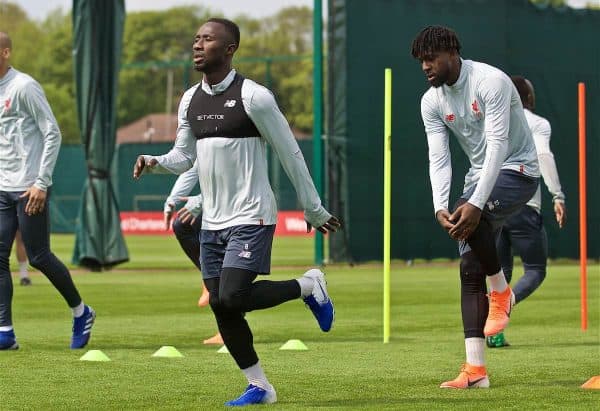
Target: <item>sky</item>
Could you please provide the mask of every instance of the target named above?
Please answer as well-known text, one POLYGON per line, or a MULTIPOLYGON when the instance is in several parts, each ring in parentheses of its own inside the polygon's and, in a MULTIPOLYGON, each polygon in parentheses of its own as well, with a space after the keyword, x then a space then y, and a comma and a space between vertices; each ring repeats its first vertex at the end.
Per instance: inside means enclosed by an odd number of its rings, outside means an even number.
MULTIPOLYGON (((126 11, 154 10, 161 10, 180 5, 201 5, 206 6, 213 10, 222 12, 228 17, 233 17, 242 13, 247 14, 253 17, 262 17, 272 15, 280 9, 285 7, 294 6, 307 6, 311 8, 314 2, 313 0, 220 0, 216 1, 204 0, 125 0, 126 11)), ((38 20, 43 20, 49 11, 60 8, 64 11, 70 10, 72 6, 72 0, 11 0, 11 2, 15 2, 26 11, 29 17, 38 20)), ((0 4, 6 0, 0 0, 0 4)), ((323 0, 324 5, 327 0, 323 0)))

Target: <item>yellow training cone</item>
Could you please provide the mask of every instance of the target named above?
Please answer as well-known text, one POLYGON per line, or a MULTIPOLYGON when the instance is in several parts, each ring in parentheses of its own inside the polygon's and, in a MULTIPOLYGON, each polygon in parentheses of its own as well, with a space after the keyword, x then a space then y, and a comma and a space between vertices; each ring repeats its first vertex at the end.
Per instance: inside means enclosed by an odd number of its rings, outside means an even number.
POLYGON ((301 340, 297 339, 289 339, 285 344, 280 347, 280 350, 308 350, 308 348, 301 340))
POLYGON ((229 352, 226 346, 224 345, 216 352, 219 353, 225 353, 225 354, 229 353, 229 352))
POLYGON ((163 346, 155 352, 152 356, 154 357, 175 358, 183 357, 183 355, 173 346, 163 346))
POLYGON ((80 358, 81 361, 98 361, 100 362, 111 361, 109 357, 101 351, 99 350, 89 350, 88 352, 81 357, 80 358))

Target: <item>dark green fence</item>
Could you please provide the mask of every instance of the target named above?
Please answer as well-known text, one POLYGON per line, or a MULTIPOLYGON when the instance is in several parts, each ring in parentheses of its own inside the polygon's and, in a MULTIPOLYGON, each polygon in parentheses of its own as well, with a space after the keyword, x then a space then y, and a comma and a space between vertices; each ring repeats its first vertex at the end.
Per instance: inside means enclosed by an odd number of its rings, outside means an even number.
MULTIPOLYGON (((600 149, 600 11, 540 8, 524 0, 409 0, 395 1, 329 0, 328 101, 328 124, 329 206, 347 222, 344 235, 331 236, 330 253, 334 260, 382 260, 383 144, 384 68, 393 68, 392 201, 392 258, 416 258, 457 257, 456 246, 439 227, 434 218, 428 172, 427 145, 420 114, 420 98, 428 87, 418 62, 411 58, 410 49, 413 38, 425 26, 435 24, 450 26, 456 30, 463 46, 462 56, 492 64, 511 74, 523 74, 535 84, 537 98, 537 112, 551 121, 553 132, 551 146, 555 155, 569 211, 569 220, 565 229, 559 231, 555 223, 549 195, 544 191, 543 212, 549 237, 549 253, 551 257, 578 257, 578 217, 577 82, 586 82, 588 92, 588 213, 589 255, 598 259, 600 254, 600 149)), ((452 148, 453 174, 452 202, 459 195, 468 165, 464 155, 455 143, 452 148)))
MULTIPOLYGON (((164 154, 171 148, 172 144, 124 144, 117 147, 112 169, 113 177, 113 184, 117 193, 117 199, 121 211, 162 211, 164 202, 178 176, 172 175, 144 175, 139 181, 134 181, 132 177, 133 164, 139 154, 164 154)), ((51 202, 52 232, 67 233, 74 232, 86 170, 83 151, 81 145, 63 145, 61 149, 54 172, 51 202)), ((295 210, 299 208, 295 191, 276 156, 269 151, 269 161, 271 182, 280 210, 295 210)), ((309 167, 312 156, 312 150, 311 141, 302 140, 298 142, 309 167)), ((199 192, 199 188, 195 187, 194 194, 199 192)))

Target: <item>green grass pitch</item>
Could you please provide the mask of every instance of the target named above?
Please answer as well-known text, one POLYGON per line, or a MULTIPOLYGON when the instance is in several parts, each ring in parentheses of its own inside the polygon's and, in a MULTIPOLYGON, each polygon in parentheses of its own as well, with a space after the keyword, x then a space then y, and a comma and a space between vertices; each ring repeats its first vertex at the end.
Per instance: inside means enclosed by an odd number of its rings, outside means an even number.
MULTIPOLYGON (((583 390, 579 386, 594 375, 600 375, 600 267, 597 262, 588 266, 589 328, 586 333, 580 330, 579 291, 579 269, 575 263, 550 264, 545 284, 530 298, 515 308, 506 336, 512 347, 486 351, 491 389, 458 391, 438 389, 439 382, 455 377, 465 356, 460 315, 457 263, 417 263, 409 267, 398 261, 392 267, 392 328, 390 344, 382 344, 382 267, 376 264, 354 266, 336 265, 326 267, 329 289, 336 306, 337 319, 331 332, 322 334, 310 312, 297 300, 272 309, 249 313, 247 317, 254 331, 256 351, 279 396, 279 403, 252 409, 291 410, 411 410, 456 409, 475 410, 506 409, 523 410, 554 409, 558 410, 599 409, 600 390, 583 390), (291 338, 303 340, 309 351, 281 351, 277 348, 291 338)), ((95 274, 74 269, 74 278, 86 302, 95 308, 98 315, 89 347, 75 352, 69 349, 71 312, 43 275, 33 272, 33 287, 14 286, 13 315, 15 329, 21 350, 0 353, 0 410, 159 410, 224 409, 223 403, 239 395, 247 383, 228 354, 217 354, 218 347, 202 345, 202 340, 217 331, 210 309, 195 306, 200 290, 200 274, 192 269, 173 237, 126 237, 132 261, 112 271, 95 274), (163 345, 173 345, 186 357, 176 359, 154 358, 150 355, 163 345), (78 361, 88 349, 100 349, 113 360, 102 363, 78 361)), ((273 279, 286 279, 300 276, 311 263, 312 241, 278 237, 273 253, 273 279)), ((73 236, 53 236, 53 249, 65 262, 71 259, 73 236)))

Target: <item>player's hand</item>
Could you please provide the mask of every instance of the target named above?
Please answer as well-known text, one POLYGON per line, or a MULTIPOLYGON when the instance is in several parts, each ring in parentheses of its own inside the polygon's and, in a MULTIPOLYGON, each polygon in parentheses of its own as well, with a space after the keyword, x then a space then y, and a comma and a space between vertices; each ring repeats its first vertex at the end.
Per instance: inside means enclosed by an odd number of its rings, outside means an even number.
POLYGON ((21 198, 28 198, 25 208, 25 213, 31 216, 40 213, 44 211, 47 194, 47 192, 34 186, 32 186, 19 197, 21 198))
POLYGON ((158 164, 158 161, 154 158, 150 159, 146 165, 146 162, 144 156, 140 155, 138 157, 134 166, 133 174, 133 178, 137 180, 141 176, 144 169, 147 166, 152 168, 158 164))
POLYGON ((556 218, 556 220, 559 226, 559 228, 563 228, 566 222, 567 216, 567 211, 565 203, 561 201, 555 201, 554 204, 554 210, 556 218))
POLYGON ((449 211, 444 209, 445 210, 439 210, 436 214, 436 218, 438 222, 445 231, 448 232, 454 227, 454 225, 450 220, 450 215, 449 211))
MULTIPOLYGON (((335 232, 339 229, 341 228, 341 222, 334 216, 332 216, 326 223, 319 227, 314 227, 323 234, 327 234, 329 232, 335 232)), ((306 222, 307 226, 307 233, 311 232, 312 226, 308 221, 306 222)))
POLYGON ((454 227, 449 230, 449 235, 456 240, 466 240, 474 231, 479 223, 482 212, 479 208, 467 202, 465 202, 456 209, 450 216, 449 220, 454 223, 454 227))
POLYGON ((165 230, 168 231, 171 225, 172 220, 174 215, 175 208, 175 204, 171 203, 168 203, 163 213, 163 218, 165 225, 165 230))
MULTIPOLYGON (((178 219, 183 223, 193 225, 196 219, 196 218, 192 213, 192 212, 184 207, 179 210, 178 215, 178 219)), ((185 198, 187 197, 181 197, 183 198, 181 199, 185 198)))

